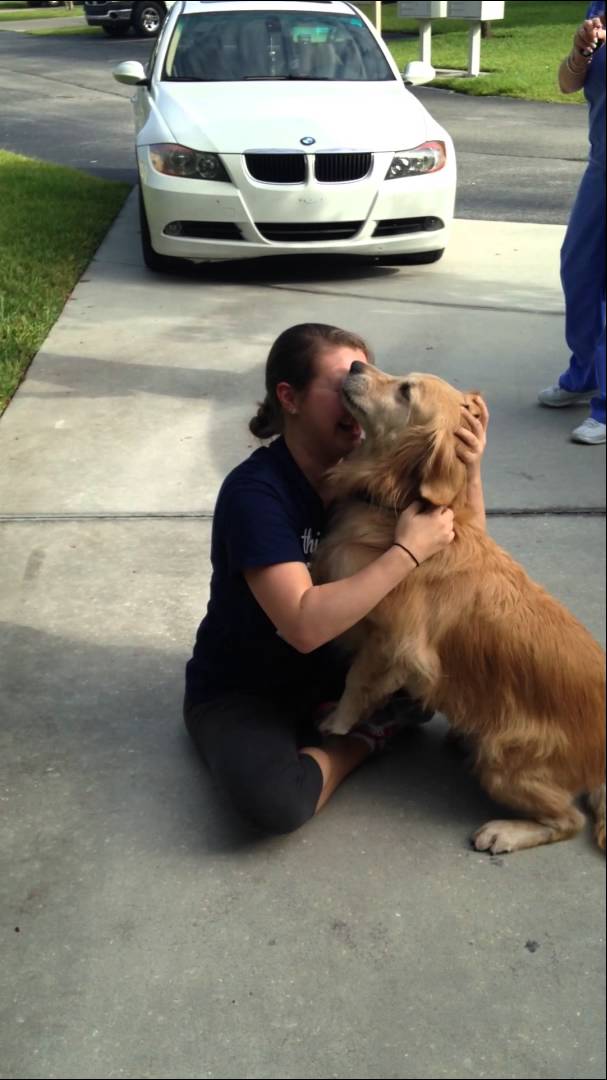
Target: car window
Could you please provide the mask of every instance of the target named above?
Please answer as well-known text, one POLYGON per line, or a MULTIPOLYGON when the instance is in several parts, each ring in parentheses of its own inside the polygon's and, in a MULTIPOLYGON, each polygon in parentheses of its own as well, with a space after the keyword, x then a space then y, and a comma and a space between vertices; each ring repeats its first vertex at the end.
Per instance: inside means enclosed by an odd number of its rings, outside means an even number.
POLYGON ((361 19, 354 15, 309 14, 304 12, 235 11, 182 14, 176 24, 167 52, 163 78, 169 81, 239 81, 261 79, 278 79, 357 81, 374 81, 393 80, 395 76, 374 37, 361 19))
POLYGON ((149 78, 152 74, 155 66, 156 59, 158 52, 161 39, 160 34, 156 39, 152 50, 147 62, 146 67, 146 74, 149 78))
POLYGON ((167 19, 164 19, 154 43, 146 65, 146 73, 148 77, 151 77, 153 73, 158 55, 168 29, 168 24, 167 19))

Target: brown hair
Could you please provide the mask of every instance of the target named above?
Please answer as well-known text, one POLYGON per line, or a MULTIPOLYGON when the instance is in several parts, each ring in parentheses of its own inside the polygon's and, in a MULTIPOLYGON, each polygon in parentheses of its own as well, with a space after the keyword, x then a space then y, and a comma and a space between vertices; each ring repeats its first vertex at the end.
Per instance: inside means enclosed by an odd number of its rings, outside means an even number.
POLYGON ((316 375, 315 362, 320 353, 327 348, 343 346, 361 350, 371 364, 375 360, 368 345, 359 335, 327 324, 304 323, 292 326, 279 335, 271 347, 266 363, 265 380, 266 393, 264 401, 260 403, 256 415, 249 421, 249 429, 254 436, 260 439, 268 439, 283 431, 283 410, 276 396, 276 386, 284 381, 297 391, 303 391, 316 375))

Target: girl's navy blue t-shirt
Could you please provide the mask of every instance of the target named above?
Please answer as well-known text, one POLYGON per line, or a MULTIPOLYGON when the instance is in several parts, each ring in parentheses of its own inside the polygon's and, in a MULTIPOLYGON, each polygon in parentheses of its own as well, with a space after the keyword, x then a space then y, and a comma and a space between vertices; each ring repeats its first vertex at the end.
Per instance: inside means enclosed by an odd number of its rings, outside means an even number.
POLYGON ((325 527, 325 510, 321 499, 291 456, 282 436, 258 450, 229 474, 219 492, 213 522, 211 556, 212 574, 207 612, 199 627, 192 658, 186 666, 186 694, 191 703, 207 701, 234 690, 280 699, 296 696, 300 703, 316 704, 341 697, 347 667, 345 658, 336 645, 328 644, 308 654, 300 654, 281 637, 250 591, 243 575, 249 569, 289 562, 309 562, 325 527))

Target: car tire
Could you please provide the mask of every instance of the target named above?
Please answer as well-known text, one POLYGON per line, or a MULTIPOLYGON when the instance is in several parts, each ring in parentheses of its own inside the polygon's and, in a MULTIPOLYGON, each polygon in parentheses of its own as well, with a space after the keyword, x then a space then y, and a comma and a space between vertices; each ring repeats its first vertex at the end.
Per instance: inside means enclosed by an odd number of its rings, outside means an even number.
POLYGON ((129 30, 129 25, 121 23, 111 23, 102 26, 103 31, 110 37, 114 38, 126 36, 129 30))
POLYGON ((444 248, 430 251, 397 255, 380 256, 379 261, 384 264, 389 265, 423 265, 435 263, 441 259, 445 250, 444 248))
POLYGON ((139 210, 141 245, 142 254, 145 265, 150 270, 157 273, 174 273, 184 269, 183 260, 158 254, 152 246, 150 231, 141 190, 139 187, 139 210))
POLYGON ((132 22, 135 32, 139 36, 147 38, 152 38, 157 36, 165 17, 166 12, 163 4, 155 2, 152 0, 141 0, 135 6, 132 22))

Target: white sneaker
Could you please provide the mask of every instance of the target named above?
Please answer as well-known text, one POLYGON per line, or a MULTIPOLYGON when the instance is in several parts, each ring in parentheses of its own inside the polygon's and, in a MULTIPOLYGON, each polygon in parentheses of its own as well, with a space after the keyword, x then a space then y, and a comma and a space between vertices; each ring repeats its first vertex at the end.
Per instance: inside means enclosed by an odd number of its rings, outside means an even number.
POLYGON ((545 406, 557 408, 577 404, 585 404, 589 403, 593 395, 594 391, 578 392, 570 392, 557 385, 539 391, 538 398, 538 402, 545 406))
POLYGON ((592 445, 598 445, 606 443, 606 425, 589 416, 585 421, 571 432, 571 437, 574 442, 592 445))

